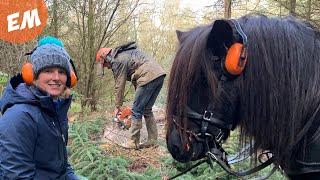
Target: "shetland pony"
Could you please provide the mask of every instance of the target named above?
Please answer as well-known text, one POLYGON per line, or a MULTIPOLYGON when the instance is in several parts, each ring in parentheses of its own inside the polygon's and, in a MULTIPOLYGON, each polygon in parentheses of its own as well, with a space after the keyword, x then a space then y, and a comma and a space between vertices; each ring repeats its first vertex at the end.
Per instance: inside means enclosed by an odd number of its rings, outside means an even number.
POLYGON ((249 141, 253 152, 252 156, 257 160, 258 152, 266 150, 272 152, 274 159, 274 165, 281 167, 288 176, 292 178, 320 176, 320 111, 320 34, 313 26, 292 17, 278 18, 271 18, 261 15, 247 15, 235 20, 219 19, 208 25, 196 27, 186 32, 177 31, 179 46, 171 70, 169 82, 166 113, 167 127, 166 137, 168 150, 175 159, 181 162, 187 162, 197 160, 205 157, 207 152, 228 138, 230 131, 239 126, 240 136, 240 144, 243 148, 249 141), (245 57, 237 57, 235 59, 245 59, 243 69, 238 74, 229 72, 226 62, 232 46, 237 43, 243 45, 239 56, 245 48, 245 57), (220 136, 218 144, 217 136, 220 136))

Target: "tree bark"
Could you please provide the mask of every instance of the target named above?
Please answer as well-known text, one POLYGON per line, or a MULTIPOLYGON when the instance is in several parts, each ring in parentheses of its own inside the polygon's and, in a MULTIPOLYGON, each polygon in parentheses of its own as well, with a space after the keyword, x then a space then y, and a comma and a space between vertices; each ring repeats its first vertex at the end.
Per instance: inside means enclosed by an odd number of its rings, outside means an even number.
POLYGON ((228 18, 227 19, 231 18, 231 0, 224 0, 224 18, 228 18))
POLYGON ((312 1, 313 0, 308 0, 307 3, 307 11, 306 18, 309 22, 311 19, 311 9, 312 5, 311 7, 312 1))
POLYGON ((53 0, 53 16, 52 23, 51 27, 52 25, 52 29, 53 33, 52 34, 56 37, 58 37, 59 34, 58 29, 59 29, 58 26, 58 17, 57 13, 58 5, 57 0, 53 0))
POLYGON ((290 7, 289 11, 290 15, 291 15, 295 16, 296 14, 296 0, 290 0, 290 7))

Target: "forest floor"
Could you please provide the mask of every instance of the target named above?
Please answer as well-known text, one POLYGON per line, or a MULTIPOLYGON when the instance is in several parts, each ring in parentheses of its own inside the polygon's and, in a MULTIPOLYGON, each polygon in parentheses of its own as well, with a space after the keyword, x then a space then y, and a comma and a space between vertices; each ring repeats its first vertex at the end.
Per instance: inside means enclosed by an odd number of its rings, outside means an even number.
MULTIPOLYGON (((130 131, 121 129, 112 121, 113 113, 111 110, 104 112, 100 111, 88 113, 83 117, 78 113, 74 113, 68 118, 72 122, 77 122, 78 118, 80 123, 75 123, 72 133, 81 137, 89 137, 88 139, 94 142, 93 146, 101 152, 103 156, 107 156, 111 158, 118 157, 125 160, 125 165, 120 165, 119 167, 124 167, 126 171, 132 174, 128 174, 121 172, 126 175, 120 177, 130 177, 134 174, 140 177, 157 177, 156 179, 166 180, 191 165, 179 163, 173 159, 167 149, 165 137, 165 110, 154 106, 153 111, 155 115, 158 129, 158 141, 157 146, 137 150, 133 149, 129 149, 124 146, 130 137, 130 131), (91 121, 95 123, 90 124, 91 121), (93 127, 91 129, 87 127, 93 127)), ((204 164, 196 168, 190 175, 190 173, 183 175, 187 179, 194 179, 195 177, 199 177, 199 179, 222 179, 238 179, 228 175, 216 162, 211 170, 207 164, 204 164)), ((85 162, 86 157, 81 154, 73 157, 73 162, 80 175, 94 179, 89 168, 80 166, 82 161, 85 162)), ((228 142, 223 145, 229 154, 236 154, 238 150, 237 141, 238 134, 235 132, 230 135, 228 142)), ((250 158, 248 160, 233 166, 236 170, 241 170, 250 168, 250 158)), ((102 175, 113 176, 105 166, 104 161, 93 160, 103 165, 102 169, 107 169, 100 172, 99 176, 102 175)), ((147 140, 147 131, 145 126, 145 122, 143 122, 143 127, 141 131, 141 144, 147 140)), ((270 172, 273 167, 269 167, 251 177, 256 177, 264 176, 270 172)), ((269 178, 273 180, 285 179, 281 172, 277 172, 269 178)), ((108 158, 107 164, 118 164, 109 160, 108 158)), ((87 152, 85 148, 80 148, 82 152, 87 152)), ((92 167, 92 169, 99 169, 101 168, 92 167)), ((85 141, 84 145, 89 145, 85 141)), ((75 154, 79 151, 74 150, 75 154)), ((79 139, 82 141, 86 138, 79 139)), ((110 167, 117 167, 110 165, 110 167)), ((78 147, 76 144, 74 147, 78 147)))
MULTIPOLYGON (((120 129, 116 123, 112 122, 112 112, 106 112, 107 117, 110 117, 110 123, 106 123, 102 139, 103 144, 101 146, 108 154, 112 154, 114 156, 121 156, 129 158, 131 162, 128 170, 133 172, 142 173, 146 170, 147 167, 151 165, 155 168, 161 168, 160 158, 168 154, 165 143, 165 113, 164 109, 154 107, 153 110, 156 120, 158 132, 158 145, 153 147, 140 149, 138 150, 125 148, 126 143, 130 137, 130 133, 129 130, 120 129)), ((141 131, 141 135, 140 142, 142 143, 147 141, 147 132, 144 120, 143 121, 143 127, 141 131)))

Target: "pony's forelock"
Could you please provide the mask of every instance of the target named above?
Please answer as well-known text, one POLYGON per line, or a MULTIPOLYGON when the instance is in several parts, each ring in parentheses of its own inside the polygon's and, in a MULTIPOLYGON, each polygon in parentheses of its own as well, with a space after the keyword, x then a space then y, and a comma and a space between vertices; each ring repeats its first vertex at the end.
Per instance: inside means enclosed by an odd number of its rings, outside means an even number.
MULTIPOLYGON (((172 120, 173 116, 181 117, 176 119, 181 125, 182 127, 186 128, 185 108, 187 104, 188 100, 190 96, 190 90, 194 84, 200 77, 200 71, 205 71, 209 86, 213 89, 216 85, 215 86, 216 79, 208 61, 205 60, 212 59, 212 56, 208 56, 208 51, 206 48, 206 40, 210 32, 210 25, 194 28, 187 32, 183 32, 183 39, 180 43, 174 60, 172 66, 169 79, 168 92, 167 103, 167 107, 166 118, 168 122, 169 130, 171 125, 173 125, 172 120)), ((186 138, 184 133, 182 132, 180 133, 184 135, 184 139, 186 138)), ((213 95, 215 91, 211 91, 213 95)))

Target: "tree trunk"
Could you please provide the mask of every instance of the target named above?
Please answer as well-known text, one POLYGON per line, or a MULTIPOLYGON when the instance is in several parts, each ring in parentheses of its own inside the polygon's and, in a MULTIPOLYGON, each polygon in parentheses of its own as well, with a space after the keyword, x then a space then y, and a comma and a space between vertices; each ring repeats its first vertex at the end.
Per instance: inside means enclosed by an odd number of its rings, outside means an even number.
POLYGON ((231 18, 231 0, 224 0, 224 18, 228 18, 227 19, 231 18))
POLYGON ((295 16, 296 14, 296 0, 290 0, 290 7, 289 11, 290 15, 291 15, 295 16))
POLYGON ((110 39, 114 38, 115 34, 126 22, 132 15, 134 10, 139 5, 139 0, 131 1, 133 0, 127 0, 132 5, 129 12, 124 11, 126 14, 117 14, 119 9, 127 7, 125 3, 121 4, 119 0, 111 1, 107 3, 103 0, 84 0, 69 7, 76 9, 75 10, 76 14, 77 32, 79 34, 78 39, 80 43, 78 48, 79 52, 74 56, 78 58, 79 63, 80 75, 81 75, 78 87, 80 94, 84 96, 81 100, 81 107, 84 108, 89 107, 91 111, 95 111, 99 100, 99 93, 105 90, 101 90, 101 82, 100 78, 96 77, 95 64, 95 58, 96 50, 101 47, 110 46, 114 44, 119 44, 114 42, 110 43, 110 39), (115 17, 119 18, 122 20, 113 21, 115 17))
POLYGON ((94 78, 94 70, 93 72, 94 66, 95 49, 94 46, 95 39, 94 32, 94 7, 93 0, 89 0, 89 4, 88 21, 88 31, 87 29, 88 35, 88 48, 87 50, 89 55, 88 57, 89 67, 90 69, 89 74, 87 80, 86 98, 90 99, 89 102, 92 111, 95 111, 96 109, 96 98, 94 97, 95 93, 94 78))
POLYGON ((52 32, 53 30, 52 34, 56 37, 58 37, 58 17, 57 13, 58 5, 57 0, 53 0, 53 13, 52 26, 51 24, 52 28, 52 32))
POLYGON ((311 7, 312 1, 313 0, 308 0, 307 3, 307 11, 306 18, 309 22, 311 19, 311 9, 312 5, 311 7))

